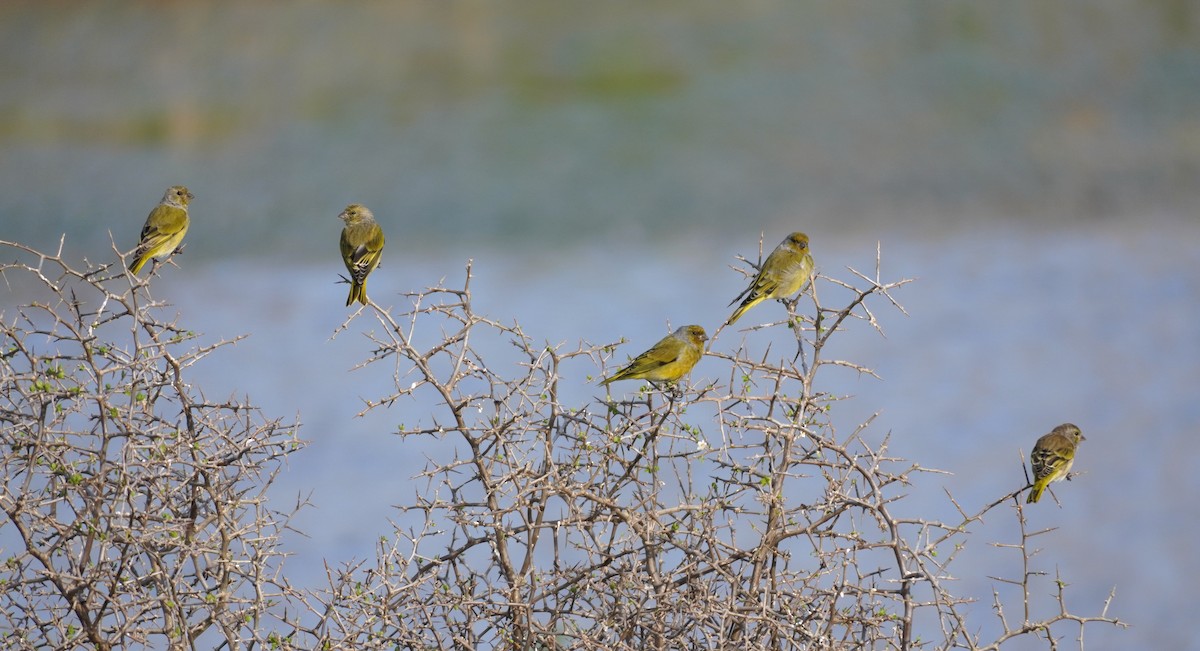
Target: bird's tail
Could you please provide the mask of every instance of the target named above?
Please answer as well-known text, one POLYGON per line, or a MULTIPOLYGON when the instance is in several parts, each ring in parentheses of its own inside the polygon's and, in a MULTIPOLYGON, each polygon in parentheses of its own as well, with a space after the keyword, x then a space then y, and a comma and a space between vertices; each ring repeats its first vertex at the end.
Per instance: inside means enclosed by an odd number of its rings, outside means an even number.
POLYGON ((733 313, 726 322, 725 325, 731 325, 735 322, 747 311, 761 301, 761 299, 755 300, 751 298, 743 302, 733 313))
POLYGON ((1027 503, 1037 503, 1046 487, 1046 484, 1041 482, 1035 482, 1035 483, 1027 499, 1027 503))
POLYGON ((346 306, 351 306, 356 300, 364 305, 368 305, 368 300, 365 289, 365 280, 362 282, 352 282, 350 291, 346 302, 346 306))
POLYGON ((148 260, 151 257, 147 255, 139 255, 129 264, 128 269, 132 274, 137 275, 148 260))

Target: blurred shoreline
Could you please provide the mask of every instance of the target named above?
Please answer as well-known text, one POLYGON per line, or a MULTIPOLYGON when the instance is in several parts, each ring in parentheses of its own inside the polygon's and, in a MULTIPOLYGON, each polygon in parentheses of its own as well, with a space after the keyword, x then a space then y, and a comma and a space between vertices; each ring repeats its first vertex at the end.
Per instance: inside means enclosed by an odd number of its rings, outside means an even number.
POLYGON ((42 244, 63 231, 91 247, 132 238, 165 187, 184 182, 194 193, 196 257, 238 255, 320 259, 337 230, 336 214, 351 201, 370 206, 391 232, 439 247, 490 242, 518 250, 570 246, 595 239, 670 241, 693 231, 723 238, 759 231, 789 230, 793 221, 827 232, 919 229, 924 234, 996 221, 1037 228, 1161 216, 1194 221, 1200 211, 1200 14, 1172 2, 1090 2, 1086 30, 1072 7, 1024 0, 999 6, 913 2, 812 4, 770 0, 751 5, 620 3, 601 8, 537 1, 502 10, 487 3, 312 3, 287 8, 271 2, 7 3, 0 11, 0 215, 4 238, 42 244))

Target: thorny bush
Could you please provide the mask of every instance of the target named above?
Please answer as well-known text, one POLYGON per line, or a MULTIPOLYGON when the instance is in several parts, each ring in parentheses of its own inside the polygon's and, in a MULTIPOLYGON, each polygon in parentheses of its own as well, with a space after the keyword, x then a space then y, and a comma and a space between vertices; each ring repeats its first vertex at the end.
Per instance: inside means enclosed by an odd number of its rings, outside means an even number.
POLYGON ((4 311, 0 419, 5 482, 0 493, 0 563, 2 638, 7 648, 558 649, 999 649, 1017 638, 1039 638, 1052 650, 1072 630, 1080 650, 1089 623, 1124 625, 1106 614, 1079 616, 1066 609, 1062 582, 1037 569, 1024 517, 1018 489, 948 524, 906 510, 903 490, 915 474, 935 471, 888 454, 887 437, 869 437, 870 421, 845 425, 838 420, 838 396, 820 391, 819 376, 830 367, 871 370, 827 354, 829 339, 850 327, 880 328, 876 309, 901 309, 891 293, 908 282, 882 279, 878 252, 872 276, 852 270, 853 282, 818 275, 815 288, 786 303, 787 319, 752 328, 777 339, 777 359, 710 343, 709 357, 725 367, 718 380, 698 375, 676 387, 642 387, 580 399, 576 387, 621 364, 629 351, 617 344, 547 345, 473 310, 470 263, 460 289, 441 285, 409 294, 409 307, 394 313, 373 303, 351 315, 335 336, 371 317, 369 352, 359 366, 390 365, 391 387, 365 400, 364 412, 406 402, 424 415, 396 425, 401 445, 438 442, 373 559, 331 563, 328 585, 297 589, 286 582, 279 536, 294 510, 274 511, 263 498, 284 457, 300 448, 295 425, 270 419, 243 402, 210 400, 184 380, 188 368, 236 339, 203 346, 151 296, 149 284, 108 265, 71 266, 60 256, 0 242, 19 259, 0 268, 10 287, 33 287, 34 301, 4 311), (1001 582, 1019 586, 1024 613, 1011 617, 997 591, 992 604, 1000 632, 984 641, 968 596, 954 594, 948 568, 983 515, 1008 504, 1019 526, 1018 565, 1001 582), (1057 584, 1057 610, 1033 613, 1029 593, 1057 584), (840 296, 838 308, 823 305, 820 293, 840 296))

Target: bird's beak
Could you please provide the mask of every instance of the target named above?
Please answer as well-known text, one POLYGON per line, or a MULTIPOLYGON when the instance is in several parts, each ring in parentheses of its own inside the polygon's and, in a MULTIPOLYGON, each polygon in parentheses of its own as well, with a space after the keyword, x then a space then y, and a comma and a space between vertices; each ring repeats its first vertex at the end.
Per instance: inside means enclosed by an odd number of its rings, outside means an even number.
POLYGON ((189 191, 187 194, 187 197, 189 201, 194 199, 195 197, 195 195, 189 191))

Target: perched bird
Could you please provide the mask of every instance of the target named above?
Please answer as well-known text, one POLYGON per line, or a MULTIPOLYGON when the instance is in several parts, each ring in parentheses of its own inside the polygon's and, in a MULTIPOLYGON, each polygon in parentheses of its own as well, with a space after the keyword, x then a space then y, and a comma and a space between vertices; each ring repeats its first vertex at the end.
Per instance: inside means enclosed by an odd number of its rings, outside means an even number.
POLYGON ((681 327, 638 356, 629 364, 611 377, 599 383, 603 386, 619 380, 632 379, 643 379, 653 382, 674 382, 688 373, 702 357, 704 350, 704 343, 708 338, 704 329, 698 325, 689 325, 681 327))
POLYGON ((814 263, 810 253, 808 236, 801 232, 793 232, 769 254, 751 284, 740 294, 731 301, 730 305, 742 301, 727 321, 725 325, 731 325, 741 317, 750 308, 767 299, 781 299, 790 296, 803 288, 812 275, 814 263))
POLYGON ((1080 441, 1086 440, 1077 425, 1066 423, 1056 427, 1049 433, 1038 439, 1031 453, 1031 465, 1035 480, 1026 503, 1037 503, 1043 492, 1050 483, 1066 478, 1072 466, 1077 446, 1080 441))
POLYGON ((359 204, 350 204, 338 215, 345 223, 340 239, 340 250, 345 265, 350 275, 351 287, 346 303, 347 307, 357 300, 364 305, 368 304, 365 286, 367 276, 378 266, 385 239, 381 229, 370 210, 359 204))
POLYGON ((149 214, 141 232, 139 244, 135 252, 135 259, 129 264, 129 270, 136 275, 150 258, 161 259, 168 256, 177 250, 189 227, 188 204, 194 197, 185 186, 172 186, 166 192, 161 201, 149 214))

